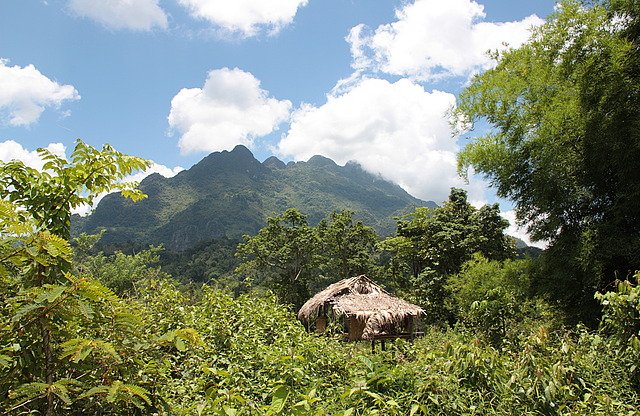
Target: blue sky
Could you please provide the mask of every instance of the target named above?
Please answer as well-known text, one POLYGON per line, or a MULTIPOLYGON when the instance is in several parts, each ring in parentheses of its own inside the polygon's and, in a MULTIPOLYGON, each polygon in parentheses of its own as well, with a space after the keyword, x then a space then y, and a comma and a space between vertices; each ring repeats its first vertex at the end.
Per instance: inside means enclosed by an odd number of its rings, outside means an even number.
MULTIPOLYGON (((518 45, 527 38, 527 29, 538 24, 553 10, 553 0, 421 0, 399 1, 363 0, 11 0, 0 1, 0 159, 20 158, 36 166, 35 148, 47 147, 60 153, 71 148, 77 137, 97 147, 108 142, 121 151, 154 160, 154 170, 168 176, 199 161, 205 154, 246 144, 261 161, 272 154, 284 160, 303 160, 320 153, 342 163, 354 159, 367 169, 400 184, 417 197, 438 201, 445 200, 449 187, 463 185, 455 173, 455 155, 465 140, 451 136, 445 112, 455 104, 455 97, 472 74, 491 67, 484 54, 485 50, 518 45)), ((474 201, 492 201, 496 199, 483 181, 474 177, 466 187, 474 201)))

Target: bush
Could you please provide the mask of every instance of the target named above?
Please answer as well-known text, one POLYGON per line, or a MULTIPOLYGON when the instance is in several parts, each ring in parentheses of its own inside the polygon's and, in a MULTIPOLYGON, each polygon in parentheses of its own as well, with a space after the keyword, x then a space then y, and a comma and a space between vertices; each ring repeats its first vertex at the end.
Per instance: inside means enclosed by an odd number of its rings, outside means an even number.
POLYGON ((461 323, 485 337, 493 346, 500 346, 504 342, 516 342, 518 338, 529 333, 533 328, 544 324, 557 325, 558 316, 543 299, 530 297, 530 280, 531 262, 527 260, 490 261, 478 254, 463 266, 461 273, 450 277, 447 287, 451 294, 450 302, 452 309, 461 323))

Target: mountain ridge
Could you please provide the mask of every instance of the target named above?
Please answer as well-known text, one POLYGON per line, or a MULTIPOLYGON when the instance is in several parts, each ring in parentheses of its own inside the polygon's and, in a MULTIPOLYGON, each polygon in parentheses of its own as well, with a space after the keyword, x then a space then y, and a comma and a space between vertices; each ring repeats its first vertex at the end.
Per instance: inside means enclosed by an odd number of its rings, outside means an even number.
POLYGON ((101 229, 108 230, 102 241, 106 244, 120 244, 132 242, 151 244, 163 244, 172 250, 182 250, 190 248, 201 242, 221 237, 238 238, 246 234, 254 234, 266 224, 266 218, 293 207, 308 215, 310 224, 315 224, 334 210, 349 209, 355 211, 355 217, 374 227, 381 235, 389 235, 395 231, 394 217, 408 213, 419 206, 436 207, 434 202, 421 200, 410 195, 399 186, 367 172, 355 162, 349 162, 342 167, 324 156, 317 155, 304 162, 290 162, 286 164, 275 157, 268 158, 263 162, 258 161, 247 147, 239 145, 232 150, 212 153, 191 167, 169 179, 154 173, 140 182, 140 188, 149 198, 134 203, 116 194, 106 195, 91 215, 85 217, 73 216, 72 227, 74 235, 84 232, 93 234, 101 229))

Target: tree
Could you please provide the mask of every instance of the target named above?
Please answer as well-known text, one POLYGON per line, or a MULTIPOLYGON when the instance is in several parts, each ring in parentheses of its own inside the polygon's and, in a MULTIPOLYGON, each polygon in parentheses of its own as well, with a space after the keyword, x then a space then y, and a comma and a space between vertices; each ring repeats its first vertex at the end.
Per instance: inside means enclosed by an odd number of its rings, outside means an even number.
POLYGON ((292 303, 297 309, 309 298, 308 284, 315 266, 315 253, 317 242, 313 228, 308 225, 307 217, 296 209, 290 208, 281 215, 268 218, 266 227, 262 228, 256 236, 245 236, 245 242, 238 245, 237 255, 244 262, 237 268, 238 272, 273 290, 284 303, 292 303))
POLYGON ((509 223, 500 216, 498 204, 486 205, 478 210, 468 203, 466 191, 452 187, 448 201, 436 209, 418 208, 410 215, 398 220, 397 235, 386 240, 381 244, 382 248, 395 254, 396 260, 407 262, 412 275, 415 278, 426 270, 431 270, 443 276, 459 272, 463 263, 471 258, 474 253, 479 252, 489 259, 496 260, 503 260, 514 255, 513 239, 503 234, 509 223))
POLYGON ((515 201, 518 221, 526 225, 534 239, 549 241, 540 284, 567 305, 579 306, 591 300, 596 290, 606 288, 617 274, 625 275, 640 267, 640 163, 640 68, 639 6, 637 1, 627 0, 596 1, 589 5, 573 0, 563 1, 542 27, 533 31, 531 39, 519 48, 496 55, 497 67, 475 77, 460 97, 456 121, 474 122, 479 119, 486 119, 495 129, 483 136, 474 138, 458 157, 462 173, 470 166, 490 179, 499 196, 515 201))
POLYGON ((499 346, 510 339, 513 340, 521 332, 530 332, 531 328, 523 327, 523 323, 533 318, 538 326, 546 323, 540 316, 549 309, 541 300, 532 298, 530 285, 531 267, 531 260, 518 260, 490 261, 477 253, 473 258, 464 264, 460 273, 452 276, 448 280, 447 287, 451 295, 450 300, 458 320, 474 330, 486 336, 494 346, 499 346))
POLYGON ((448 321, 450 317, 445 305, 448 295, 445 286, 447 276, 458 273, 465 262, 471 259, 474 253, 480 253, 490 260, 502 260, 513 257, 515 253, 513 238, 503 234, 509 223, 500 216, 498 204, 486 205, 478 210, 467 202, 467 194, 463 189, 452 188, 448 200, 440 207, 433 209, 417 208, 412 215, 399 219, 396 236, 388 238, 380 244, 380 248, 391 253, 393 257, 388 267, 393 286, 408 298, 424 307, 430 321, 448 321))
POLYGON ((338 212, 334 212, 324 219, 314 228, 319 244, 317 252, 320 272, 325 278, 322 283, 332 283, 345 278, 370 273, 375 264, 376 246, 378 238, 373 228, 365 225, 362 221, 353 221, 353 211, 345 210, 338 212))
POLYGON ((374 230, 361 222, 353 220, 353 212, 348 210, 332 213, 315 227, 309 226, 306 215, 291 207, 279 216, 268 218, 266 227, 262 228, 256 236, 245 236, 245 243, 239 244, 236 254, 242 262, 236 271, 253 281, 259 287, 265 287, 274 291, 283 302, 292 304, 297 310, 314 293, 329 284, 348 277, 370 272, 375 266, 377 236, 374 230))
POLYGON ((39 230, 46 230, 66 240, 70 238, 70 220, 73 209, 92 202, 95 197, 118 189, 126 197, 136 200, 146 197, 136 188, 137 183, 120 181, 134 171, 147 169, 150 162, 140 158, 123 154, 106 145, 100 151, 78 140, 71 155, 71 162, 52 153, 45 149, 39 149, 38 153, 45 162, 42 172, 26 166, 21 161, 15 160, 2 164, 0 174, 0 197, 24 209, 23 216, 31 216, 39 230))
POLYGON ((146 389, 124 382, 127 367, 117 349, 125 344, 122 340, 140 321, 109 289, 90 277, 71 273, 72 252, 69 241, 71 211, 103 192, 120 189, 124 195, 136 199, 144 197, 133 184, 119 181, 135 170, 147 168, 149 162, 117 152, 108 145, 100 151, 77 140, 70 162, 43 149, 37 151, 45 161, 43 171, 31 169, 18 160, 0 164, 0 276, 3 290, 0 341, 4 356, 0 362, 2 396, 16 400, 7 412, 37 412, 49 415, 71 409, 73 401, 84 402, 90 409, 94 398, 107 396, 107 402, 123 401, 141 407, 152 404, 146 389))
POLYGON ((393 257, 391 263, 392 268, 397 269, 396 275, 407 275, 415 278, 423 271, 426 266, 426 259, 422 252, 423 237, 428 227, 428 224, 432 215, 432 210, 424 207, 417 207, 413 213, 397 219, 397 227, 396 236, 390 237, 381 242, 378 246, 383 250, 392 253, 393 257), (400 270, 406 268, 406 273, 400 270))
MULTIPOLYGON (((79 241, 88 240, 94 237, 83 234, 75 239, 74 268, 81 273, 88 274, 99 281, 119 296, 131 295, 135 288, 136 282, 144 279, 161 278, 168 278, 167 274, 161 271, 159 267, 151 267, 160 261, 159 255, 163 248, 152 246, 145 250, 129 255, 118 251, 111 255, 106 255, 102 252, 91 255, 80 246, 79 241)), ((103 235, 98 233, 97 237, 103 235)))

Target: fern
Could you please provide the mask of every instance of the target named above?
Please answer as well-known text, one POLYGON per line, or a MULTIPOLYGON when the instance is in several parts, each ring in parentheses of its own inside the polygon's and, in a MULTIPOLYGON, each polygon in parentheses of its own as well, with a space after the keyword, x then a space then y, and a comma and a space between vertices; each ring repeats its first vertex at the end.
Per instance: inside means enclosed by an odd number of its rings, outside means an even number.
POLYGON ((195 346, 203 346, 204 344, 199 334, 195 329, 191 328, 184 328, 182 329, 169 331, 156 340, 161 344, 168 344, 173 342, 174 346, 180 351, 185 351, 186 349, 185 341, 195 346))
POLYGON ((16 237, 25 236, 33 232, 34 228, 32 221, 27 217, 25 212, 18 213, 13 205, 8 201, 4 200, 0 200, 0 227, 3 237, 9 237, 7 236, 16 237))
POLYGON ((19 385, 16 389, 9 392, 9 399, 18 399, 31 400, 40 397, 44 397, 46 393, 49 386, 48 383, 36 382, 19 385))
POLYGON ((81 394, 77 397, 77 400, 81 400, 87 398, 97 395, 104 395, 108 393, 110 389, 108 386, 98 386, 92 388, 81 394))
POLYGON ((69 405, 72 403, 67 386, 72 385, 77 385, 82 384, 75 380, 65 379, 61 379, 54 383, 50 384, 40 382, 36 382, 23 384, 14 390, 9 392, 9 399, 20 399, 24 401, 29 401, 46 396, 50 393, 59 398, 64 404, 69 405))
POLYGON ((151 401, 149 397, 150 393, 145 389, 139 386, 123 383, 118 380, 113 382, 108 391, 106 399, 108 403, 113 403, 117 401, 130 401, 135 404, 135 403, 132 399, 136 397, 143 400, 147 405, 151 405, 151 401))
POLYGON ((56 382, 49 386, 49 391, 56 396, 67 405, 69 405, 73 402, 69 396, 69 392, 66 387, 64 382, 56 382))
POLYGON ((21 321, 24 316, 29 314, 33 311, 37 309, 39 309, 43 307, 42 305, 36 304, 31 303, 23 306, 16 312, 12 318, 11 317, 12 322, 17 322, 21 321))
POLYGON ((57 285, 44 285, 43 287, 45 290, 33 301, 38 304, 43 304, 46 300, 49 304, 55 302, 64 292, 67 288, 67 286, 57 285))
POLYGON ((98 281, 90 278, 82 278, 84 279, 79 279, 75 282, 77 293, 78 295, 97 302, 104 301, 111 303, 117 303, 121 300, 115 293, 98 281))
POLYGON ((117 308, 114 312, 114 324, 116 328, 122 331, 131 332, 139 329, 142 324, 142 321, 139 315, 126 311, 122 308, 117 308))
POLYGON ((0 355, 0 368, 10 366, 13 361, 13 358, 7 355, 1 354, 0 355))
POLYGON ((44 251, 53 258, 60 259, 69 262, 71 261, 72 253, 72 249, 69 242, 47 231, 43 231, 38 234, 39 243, 44 251))
POLYGON ((94 314, 94 311, 91 305, 87 303, 80 300, 76 301, 76 306, 79 313, 84 317, 89 320, 93 318, 94 314))
POLYGON ((67 341, 61 344, 62 352, 59 358, 66 358, 70 357, 71 361, 77 363, 87 358, 90 354, 94 353, 109 357, 118 362, 122 360, 112 344, 105 341, 76 338, 67 341))

